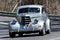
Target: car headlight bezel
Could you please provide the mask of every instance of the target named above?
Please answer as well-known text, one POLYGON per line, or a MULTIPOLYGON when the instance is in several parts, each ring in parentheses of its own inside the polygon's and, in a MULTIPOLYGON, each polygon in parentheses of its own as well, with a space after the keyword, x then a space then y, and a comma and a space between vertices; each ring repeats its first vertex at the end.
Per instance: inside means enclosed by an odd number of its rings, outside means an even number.
POLYGON ((11 24, 13 25, 16 24, 17 21, 16 20, 12 20, 11 24))

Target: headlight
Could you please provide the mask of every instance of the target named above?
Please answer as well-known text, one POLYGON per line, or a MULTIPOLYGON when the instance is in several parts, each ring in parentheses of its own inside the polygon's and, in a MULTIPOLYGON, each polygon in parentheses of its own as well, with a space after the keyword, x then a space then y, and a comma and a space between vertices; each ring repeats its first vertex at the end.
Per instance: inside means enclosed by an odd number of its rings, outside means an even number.
POLYGON ((29 22, 31 23, 27 26, 35 26, 38 22, 38 20, 36 19, 32 22, 29 22))
POLYGON ((12 20, 12 23, 10 24, 15 24, 16 22, 16 20, 12 20))
POLYGON ((33 24, 37 24, 38 22, 38 20, 36 18, 33 23, 33 24))

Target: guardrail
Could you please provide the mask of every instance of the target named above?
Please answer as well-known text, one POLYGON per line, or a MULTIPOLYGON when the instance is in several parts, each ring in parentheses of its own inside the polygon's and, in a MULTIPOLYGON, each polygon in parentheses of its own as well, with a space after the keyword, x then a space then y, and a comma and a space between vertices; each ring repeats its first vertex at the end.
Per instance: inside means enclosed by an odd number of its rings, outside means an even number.
POLYGON ((11 17, 15 17, 16 15, 15 11, 14 13, 8 12, 0 12, 0 16, 4 16, 11 17))
POLYGON ((56 21, 60 21, 60 14, 55 15, 57 14, 50 14, 48 15, 50 19, 56 21))
MULTIPOLYGON (((13 12, 0 12, 0 16, 4 16, 11 17, 16 17, 16 12, 12 13, 13 12)), ((57 14, 50 14, 48 15, 51 20, 55 20, 58 21, 56 20, 60 21, 60 14, 56 15, 57 14)))

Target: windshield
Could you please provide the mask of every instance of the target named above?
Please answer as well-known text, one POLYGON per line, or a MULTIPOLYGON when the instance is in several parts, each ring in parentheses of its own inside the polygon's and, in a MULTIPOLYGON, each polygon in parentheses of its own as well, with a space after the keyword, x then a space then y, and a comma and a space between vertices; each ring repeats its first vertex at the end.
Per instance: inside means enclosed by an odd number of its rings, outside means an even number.
POLYGON ((40 9, 38 8, 22 8, 19 10, 19 14, 22 13, 26 13, 30 12, 39 13, 40 11, 40 9))

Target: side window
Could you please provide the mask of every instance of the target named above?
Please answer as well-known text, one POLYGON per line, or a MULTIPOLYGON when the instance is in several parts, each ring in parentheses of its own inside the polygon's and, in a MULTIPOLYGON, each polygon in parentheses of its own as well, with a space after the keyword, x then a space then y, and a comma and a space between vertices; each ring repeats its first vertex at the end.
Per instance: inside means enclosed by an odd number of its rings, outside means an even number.
POLYGON ((43 6, 42 11, 42 13, 45 12, 45 8, 43 6))

